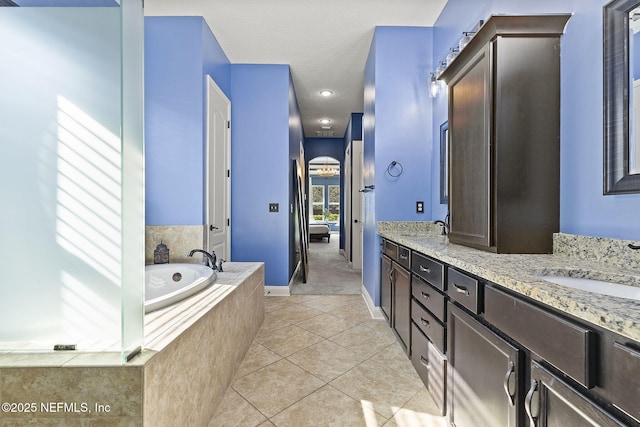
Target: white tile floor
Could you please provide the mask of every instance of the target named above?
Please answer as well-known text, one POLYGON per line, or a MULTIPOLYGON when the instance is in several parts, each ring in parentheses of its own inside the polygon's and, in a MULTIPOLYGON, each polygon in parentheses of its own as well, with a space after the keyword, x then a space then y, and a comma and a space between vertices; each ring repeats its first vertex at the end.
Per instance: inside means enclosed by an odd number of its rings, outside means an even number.
POLYGON ((298 295, 287 297, 265 297, 265 321, 209 427, 243 426, 311 427, 315 426, 416 427, 421 426, 446 427, 446 420, 438 415, 435 405, 392 332, 382 320, 372 320, 361 295, 298 295))

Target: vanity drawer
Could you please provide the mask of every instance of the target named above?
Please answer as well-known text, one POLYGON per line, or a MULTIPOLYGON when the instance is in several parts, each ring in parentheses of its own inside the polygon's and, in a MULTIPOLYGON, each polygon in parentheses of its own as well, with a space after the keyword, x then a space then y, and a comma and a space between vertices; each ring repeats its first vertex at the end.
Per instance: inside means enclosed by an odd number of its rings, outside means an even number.
POLYGON ((473 313, 478 314, 482 312, 483 304, 482 287, 478 280, 451 268, 448 268, 447 291, 448 295, 452 300, 457 302, 465 307, 473 313))
POLYGON ((516 341, 584 386, 591 389, 595 384, 595 364, 596 334, 588 328, 565 319, 549 311, 545 310, 493 287, 486 287, 485 292, 485 319, 516 341))
POLYGON ((417 325, 412 324, 411 338, 412 344, 411 360, 413 365, 436 404, 442 416, 446 414, 446 378, 447 360, 426 337, 420 330, 417 325))
POLYGON ((444 266, 440 263, 429 258, 421 254, 414 252, 412 258, 412 272, 435 287, 443 291, 445 290, 444 275, 444 266))
POLYGON ((428 310, 437 318, 442 322, 446 322, 445 308, 446 306, 446 300, 445 296, 420 278, 414 275, 412 279, 412 294, 413 298, 428 310))
POLYGON ((411 259, 411 252, 409 249, 402 246, 398 246, 398 257, 397 262, 408 270, 410 269, 411 259))
POLYGON ((640 407, 638 394, 640 391, 640 350, 618 342, 614 342, 611 351, 612 368, 610 382, 607 387, 612 393, 612 402, 634 417, 640 420, 640 407))
POLYGON ((398 259, 398 245, 395 243, 385 239, 383 243, 383 253, 391 258, 392 260, 397 261, 398 259))
POLYGON ((432 315, 414 300, 412 300, 411 317, 414 323, 429 339, 440 351, 441 353, 445 353, 445 327, 432 315))

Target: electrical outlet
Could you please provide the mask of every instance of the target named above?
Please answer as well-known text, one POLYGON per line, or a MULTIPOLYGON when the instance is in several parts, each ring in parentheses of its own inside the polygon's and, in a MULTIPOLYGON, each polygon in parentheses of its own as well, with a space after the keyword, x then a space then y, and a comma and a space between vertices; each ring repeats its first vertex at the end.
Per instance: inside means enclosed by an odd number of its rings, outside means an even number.
POLYGON ((279 212, 279 203, 269 203, 269 211, 270 213, 279 212))
POLYGON ((422 201, 417 201, 416 204, 416 213, 424 213, 424 202, 422 201))

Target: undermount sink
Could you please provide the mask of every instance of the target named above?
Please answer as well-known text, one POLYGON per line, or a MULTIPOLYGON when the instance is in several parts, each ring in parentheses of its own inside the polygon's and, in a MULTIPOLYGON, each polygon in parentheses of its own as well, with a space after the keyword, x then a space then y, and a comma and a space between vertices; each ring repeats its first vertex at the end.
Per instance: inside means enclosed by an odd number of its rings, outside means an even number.
POLYGON ((543 274, 536 276, 540 279, 563 286, 599 294, 636 300, 640 300, 640 287, 636 286, 601 280, 597 280, 585 277, 574 277, 561 275, 557 274, 543 274))

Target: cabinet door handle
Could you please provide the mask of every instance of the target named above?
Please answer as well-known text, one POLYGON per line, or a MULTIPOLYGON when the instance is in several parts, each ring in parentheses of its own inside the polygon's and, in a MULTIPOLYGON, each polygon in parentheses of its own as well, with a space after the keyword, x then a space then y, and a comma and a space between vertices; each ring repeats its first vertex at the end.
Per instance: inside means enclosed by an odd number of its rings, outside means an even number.
POLYGON ((420 271, 427 273, 430 273, 431 272, 430 268, 422 266, 421 264, 419 267, 420 271))
POLYGON ((400 254, 400 258, 404 260, 407 260, 408 259, 408 255, 405 256, 401 255, 400 254))
POLYGON ((429 321, 421 317, 420 320, 422 325, 426 326, 426 327, 430 328, 430 324, 429 321))
POLYGON ((515 365, 513 361, 509 361, 509 367, 505 375, 503 384, 505 392, 509 399, 511 406, 515 408, 515 390, 513 393, 511 392, 512 388, 515 388, 515 380, 511 381, 512 378, 516 378, 513 375, 515 371, 515 365))
POLYGON ((465 287, 460 286, 454 283, 455 284, 453 284, 456 290, 456 292, 464 294, 465 296, 469 296, 470 294, 469 290, 465 287))
POLYGON ((538 413, 534 416, 532 408, 532 404, 533 396, 537 389, 538 383, 536 379, 531 379, 531 386, 525 398, 525 410, 533 427, 537 427, 538 413))
POLYGON ((429 362, 428 361, 424 356, 420 355, 420 363, 424 366, 429 370, 430 368, 429 362))
POLYGON ((421 294, 424 299, 429 300, 431 299, 430 296, 431 295, 426 293, 422 291, 421 290, 421 294))

